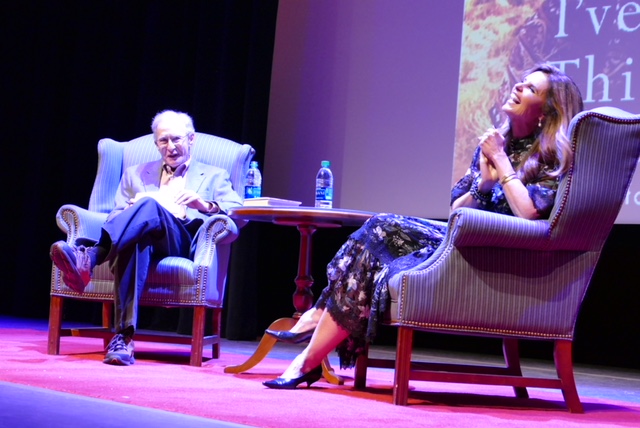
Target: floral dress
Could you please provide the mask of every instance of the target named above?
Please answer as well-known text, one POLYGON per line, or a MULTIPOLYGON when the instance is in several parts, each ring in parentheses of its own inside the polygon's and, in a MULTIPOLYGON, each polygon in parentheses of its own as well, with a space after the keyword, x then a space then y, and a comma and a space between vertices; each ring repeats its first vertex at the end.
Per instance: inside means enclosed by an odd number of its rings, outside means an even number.
MULTIPOLYGON (((400 272, 416 266, 429 258, 440 244, 445 236, 447 223, 433 220, 383 213, 372 217, 359 229, 350 236, 327 266, 328 286, 324 289, 315 306, 327 310, 335 321, 343 328, 350 332, 350 336, 337 347, 341 368, 354 367, 357 356, 363 352, 365 345, 375 338, 378 322, 386 310, 389 302, 388 279, 400 272)), ((558 183, 557 179, 541 179, 525 185, 541 218, 547 218, 553 206, 558 183)), ((451 193, 451 203, 469 191, 474 181, 480 179, 480 148, 475 151, 469 170, 454 186, 451 193)), ((492 191, 490 201, 480 208, 513 216, 501 185, 497 182, 492 191)), ((531 148, 535 139, 531 137, 523 140, 512 140, 507 147, 507 152, 515 169, 522 157, 531 148)))

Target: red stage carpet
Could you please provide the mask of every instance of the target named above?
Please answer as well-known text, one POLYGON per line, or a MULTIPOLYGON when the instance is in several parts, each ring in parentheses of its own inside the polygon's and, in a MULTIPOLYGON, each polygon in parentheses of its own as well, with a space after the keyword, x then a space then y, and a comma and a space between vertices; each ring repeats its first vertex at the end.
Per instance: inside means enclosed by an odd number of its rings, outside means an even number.
MULTIPOLYGON (((295 391, 266 389, 260 382, 274 377, 286 367, 287 361, 273 358, 266 359, 248 373, 233 375, 222 373, 225 366, 243 362, 247 357, 242 346, 234 346, 234 342, 225 343, 221 359, 208 361, 201 369, 185 365, 185 347, 137 342, 136 364, 129 367, 119 367, 102 364, 101 341, 96 339, 64 338, 61 346, 63 355, 51 356, 46 354, 47 334, 41 329, 3 327, 0 323, 0 380, 147 407, 259 427, 373 427, 389 425, 400 427, 499 427, 507 426, 548 427, 640 427, 640 404, 634 393, 628 401, 617 401, 581 394, 586 413, 579 416, 566 412, 559 392, 530 389, 531 400, 523 404, 511 396, 511 389, 503 387, 471 387, 462 385, 415 382, 416 389, 430 392, 412 396, 409 407, 392 406, 390 392, 392 373, 387 370, 370 370, 370 387, 365 393, 352 390, 350 379, 342 386, 331 385, 323 381, 315 383, 310 390, 305 388, 295 391), (480 394, 485 393, 496 394, 490 398, 480 394)), ((353 376, 350 370, 339 373, 347 376, 353 376)))

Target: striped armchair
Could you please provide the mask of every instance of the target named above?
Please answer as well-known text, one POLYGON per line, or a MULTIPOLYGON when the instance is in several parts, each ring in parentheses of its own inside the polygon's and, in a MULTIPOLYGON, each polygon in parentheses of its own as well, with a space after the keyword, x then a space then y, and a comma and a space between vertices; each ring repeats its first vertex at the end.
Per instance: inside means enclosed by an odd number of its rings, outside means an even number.
MULTIPOLYGON (((189 307, 194 309, 192 336, 139 331, 135 340, 191 344, 190 365, 200 366, 203 358, 203 346, 212 345, 212 358, 219 358, 220 323, 231 244, 239 233, 236 225, 227 215, 213 215, 202 225, 193 260, 177 257, 168 257, 157 261, 152 265, 140 305, 167 307, 189 307), (205 326, 207 319, 207 309, 212 309, 212 334, 205 337, 205 326)), ((129 166, 159 159, 160 155, 153 141, 153 135, 149 134, 127 142, 118 142, 111 139, 101 139, 98 144, 98 167, 88 209, 66 204, 60 208, 56 217, 59 228, 67 234, 67 242, 73 243, 79 238, 99 239, 103 222, 114 206, 114 199, 122 173, 129 166)), ((103 338, 105 345, 112 336, 114 294, 113 277, 106 263, 94 268, 92 280, 82 294, 76 293, 62 282, 60 270, 52 266, 48 346, 48 354, 60 354, 60 336, 83 336, 103 338), (103 302, 103 328, 62 329, 63 303, 65 298, 103 302)), ((223 168, 228 171, 234 188, 243 196, 244 179, 254 152, 253 147, 203 133, 196 133, 196 141, 192 150, 192 157, 201 162, 223 168)))
POLYGON ((450 214, 447 237, 429 260, 412 270, 401 273, 392 278, 389 285, 392 302, 387 323, 398 328, 396 362, 368 359, 366 354, 356 363, 355 388, 364 388, 367 367, 395 367, 394 404, 407 405, 409 380, 470 383, 513 386, 517 397, 528 398, 527 387, 560 389, 570 412, 583 413, 573 376, 572 343, 580 307, 606 239, 623 203, 637 164, 640 151, 640 117, 612 107, 604 107, 580 113, 572 121, 570 131, 574 154, 574 162, 569 172, 562 178, 555 205, 549 219, 532 221, 468 208, 458 209, 450 214), (502 338, 505 367, 475 367, 411 362, 413 331, 422 331, 502 338), (518 348, 518 339, 545 340, 554 341, 554 358, 558 377, 547 379, 522 376, 518 348))

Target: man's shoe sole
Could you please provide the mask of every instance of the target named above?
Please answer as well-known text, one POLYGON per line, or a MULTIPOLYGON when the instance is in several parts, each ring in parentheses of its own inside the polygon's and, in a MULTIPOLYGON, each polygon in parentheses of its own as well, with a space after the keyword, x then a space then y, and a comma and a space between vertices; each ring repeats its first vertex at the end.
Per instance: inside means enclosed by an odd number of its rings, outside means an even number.
POLYGON ((61 248, 55 244, 51 247, 50 256, 53 262, 61 271, 63 282, 73 290, 78 293, 82 294, 86 286, 83 281, 81 276, 74 263, 71 262, 67 253, 61 248))
POLYGON ((118 356, 106 356, 103 361, 103 363, 111 365, 124 366, 132 365, 135 361, 133 357, 128 361, 124 360, 118 356))

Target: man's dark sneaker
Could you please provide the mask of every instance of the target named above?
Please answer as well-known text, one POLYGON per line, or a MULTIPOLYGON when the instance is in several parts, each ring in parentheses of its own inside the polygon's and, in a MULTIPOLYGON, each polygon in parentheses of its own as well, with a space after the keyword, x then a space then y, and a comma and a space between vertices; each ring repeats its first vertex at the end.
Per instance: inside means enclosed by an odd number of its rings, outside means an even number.
POLYGON ((105 364, 116 365, 130 365, 135 363, 134 354, 134 343, 130 334, 117 333, 111 340, 106 349, 106 354, 103 361, 105 364))
POLYGON ((96 263, 97 251, 95 247, 76 246, 72 246, 63 241, 58 241, 51 246, 50 252, 50 256, 53 262, 62 273, 62 279, 65 284, 78 293, 83 293, 86 286, 91 280, 92 270, 96 263))

